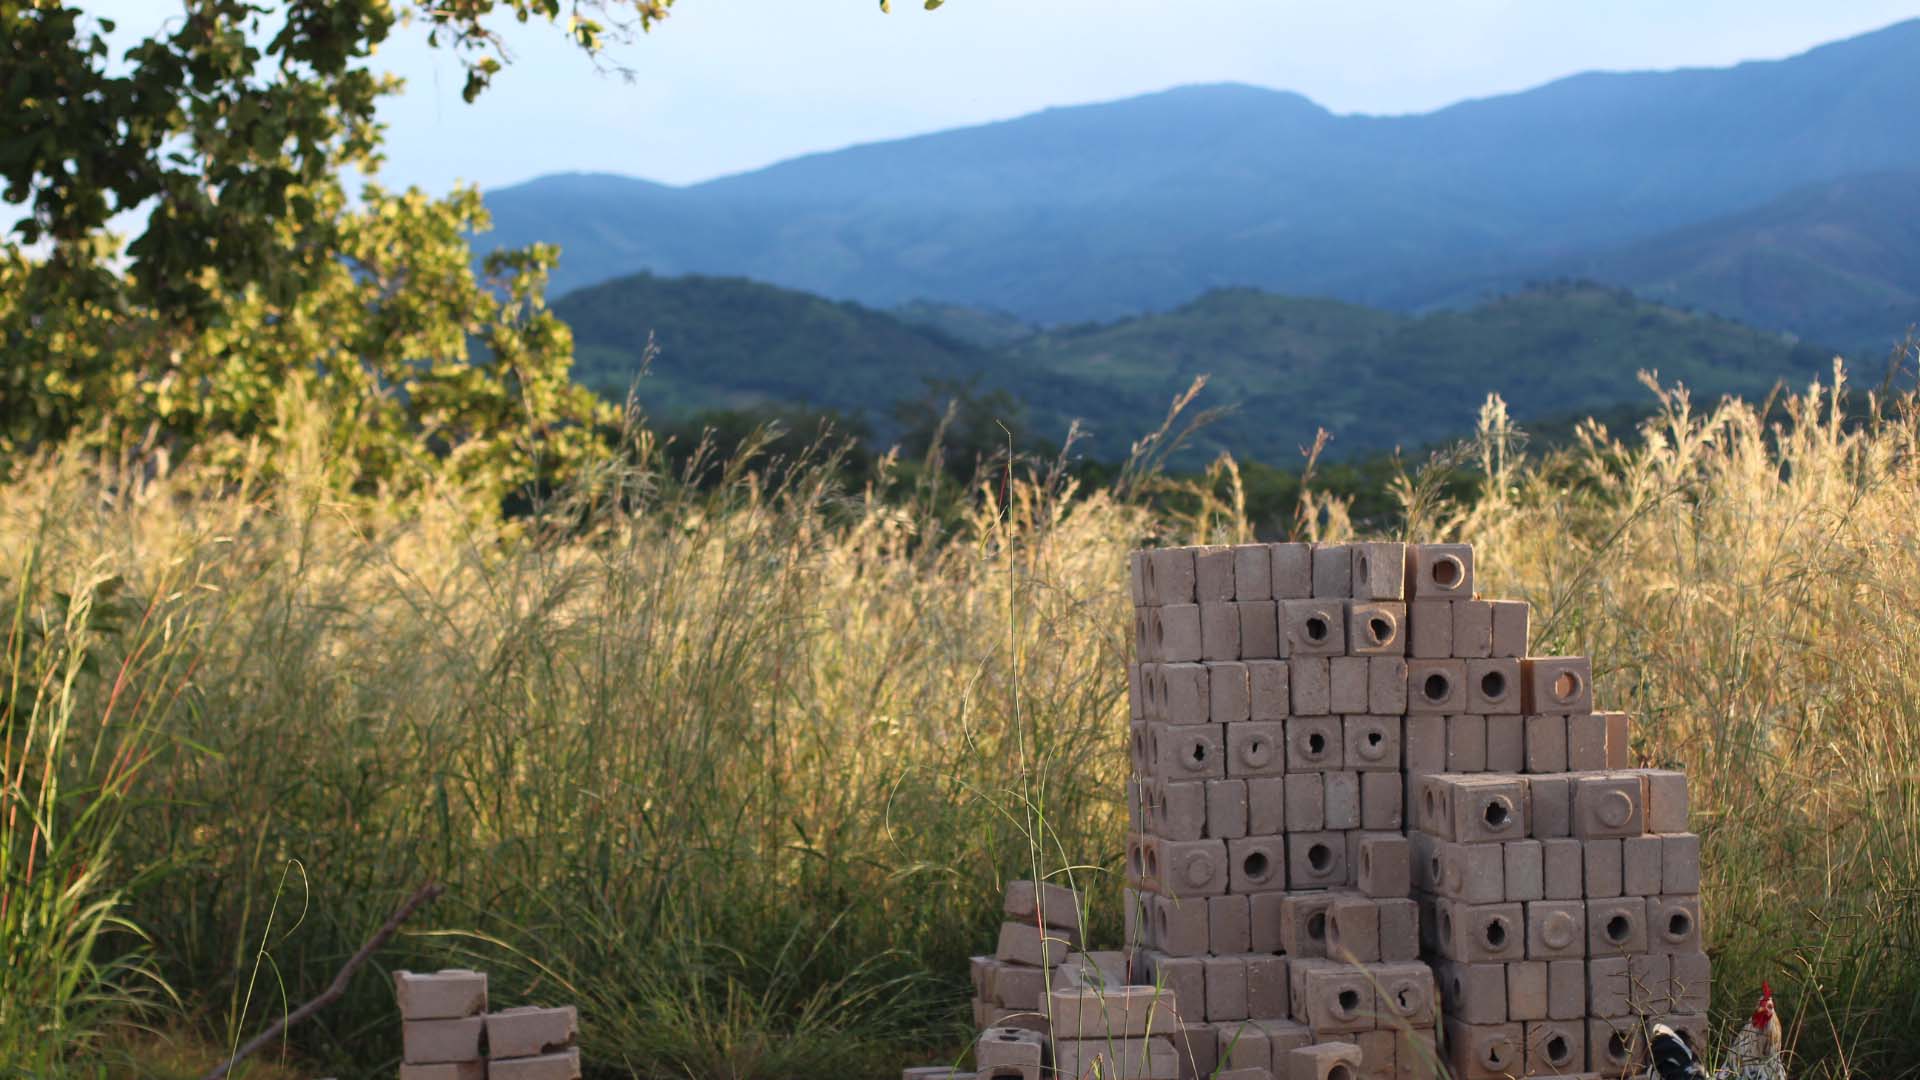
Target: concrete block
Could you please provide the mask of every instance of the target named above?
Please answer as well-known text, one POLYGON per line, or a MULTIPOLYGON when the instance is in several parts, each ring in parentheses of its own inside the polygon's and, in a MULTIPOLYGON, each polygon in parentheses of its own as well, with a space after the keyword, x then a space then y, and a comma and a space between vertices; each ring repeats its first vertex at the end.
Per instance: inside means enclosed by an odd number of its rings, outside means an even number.
POLYGON ((1204 958, 1199 956, 1170 956, 1156 951, 1142 954, 1141 975, 1147 984, 1157 986, 1170 996, 1184 1024, 1198 1023, 1204 1018, 1205 998, 1204 958))
POLYGON ((1293 716, 1320 716, 1331 712, 1331 676, 1327 657, 1295 657, 1289 660, 1289 687, 1293 716))
POLYGON ((1591 1017, 1588 1021, 1588 1057, 1590 1070, 1605 1077, 1638 1076, 1646 1069, 1647 1054, 1643 1029, 1637 1018, 1626 1017, 1616 1018, 1591 1017))
POLYGON ((1238 893, 1264 892, 1282 890, 1289 887, 1285 837, 1279 836, 1250 836, 1228 841, 1230 891, 1238 893))
POLYGON ((1147 558, 1145 585, 1149 603, 1154 605, 1187 604, 1197 602, 1194 552, 1192 548, 1162 548, 1149 550, 1147 558))
POLYGON ((1208 898, 1209 926, 1209 951, 1215 954, 1244 953, 1252 951, 1251 940, 1251 906, 1247 895, 1230 894, 1208 898))
POLYGON ((1495 1024, 1505 1022, 1508 997, 1506 986, 1507 965, 1502 963, 1467 964, 1448 961, 1436 964, 1434 968, 1440 986, 1446 1014, 1469 1024, 1495 1024))
POLYGON ((1432 714, 1420 714, 1403 717, 1402 753, 1402 766, 1408 774, 1427 775, 1448 771, 1448 730, 1446 717, 1432 714))
POLYGON ((1406 544, 1394 542, 1356 542, 1348 545, 1352 561, 1352 594, 1356 599, 1366 601, 1403 601, 1406 595, 1406 544))
MULTIPOLYGON (((1238 840, 1205 839, 1196 841, 1161 841, 1157 844, 1159 864, 1158 873, 1153 875, 1162 884, 1162 891, 1174 896, 1197 897, 1223 894, 1229 891, 1229 845, 1242 842, 1238 840)), ((1149 871, 1153 870, 1152 862, 1153 854, 1149 848, 1149 871)))
POLYGON ((1586 951, 1586 903, 1580 900, 1534 901, 1525 905, 1526 929, 1525 956, 1531 960, 1564 960, 1582 958, 1586 951))
POLYGON ((1128 814, 1128 831, 1137 833, 1145 830, 1143 783, 1140 779, 1129 778, 1126 783, 1128 814))
POLYGON ((1377 901, 1380 921, 1381 960, 1389 963, 1418 960, 1420 953, 1420 926, 1419 905, 1410 897, 1381 899, 1377 901))
POLYGON ((1492 656, 1500 658, 1521 658, 1527 655, 1529 623, 1529 606, 1523 601, 1491 600, 1493 627, 1493 649, 1492 656))
POLYGON ((1401 754, 1401 719, 1397 716, 1373 715, 1348 715, 1343 718, 1343 767, 1349 770, 1365 771, 1374 770, 1394 771, 1399 769, 1401 754))
POLYGON ((1234 779, 1205 781, 1208 837, 1219 839, 1237 838, 1246 835, 1248 830, 1248 792, 1245 781, 1234 779))
MULTIPOLYGON (((1341 1042, 1321 1042, 1288 1051, 1284 1076, 1288 1080, 1356 1080, 1362 1067, 1362 1054, 1357 1043, 1341 1042)), ((1274 1071, 1277 1080, 1282 1075, 1277 1067, 1274 1071)))
POLYGON ((1234 593, 1232 598, 1238 601, 1268 601, 1272 599, 1272 556, 1269 547, 1263 544, 1232 545, 1230 552, 1234 593))
POLYGON ((1455 1080, 1506 1080, 1524 1071, 1524 1029, 1521 1023, 1482 1025, 1464 1024, 1449 1018, 1445 1024, 1447 1046, 1455 1080))
POLYGON ((1465 844, 1449 841, 1438 841, 1430 847, 1429 889, 1438 896, 1470 904, 1500 903, 1506 901, 1504 844, 1465 844))
POLYGON ((1055 974, 1063 980, 1074 980, 1068 985, 1101 986, 1125 986, 1141 980, 1132 979, 1134 958, 1129 952, 1122 950, 1096 950, 1089 952, 1076 951, 1069 954, 1062 969, 1055 974))
POLYGON ((529 1057, 558 1052, 572 1046, 578 1036, 578 1017, 574 1005, 546 1008, 530 1006, 517 1007, 486 1014, 485 1025, 488 1058, 492 1059, 529 1057))
POLYGON ((1700 891, 1701 879, 1700 838, 1694 833, 1661 836, 1662 876, 1662 892, 1667 894, 1696 893, 1700 891))
POLYGON ((1003 912, 1016 921, 1028 921, 1078 932, 1081 928, 1081 913, 1077 895, 1071 888, 1053 883, 1040 883, 1024 880, 1016 880, 1008 883, 1003 902, 1003 912))
POLYGON ((1581 839, 1636 836, 1645 833, 1645 792, 1643 779, 1635 774, 1623 772, 1578 775, 1574 782, 1573 835, 1581 839))
POLYGON ((984 998, 1004 1008, 1023 1011, 1037 1011, 1042 1006, 1047 980, 1048 969, 1008 963, 996 963, 984 998))
POLYGON ((1149 750, 1151 740, 1149 724, 1130 724, 1129 729, 1129 748, 1130 767, 1132 774, 1138 777, 1150 777, 1154 774, 1155 766, 1151 758, 1149 750))
POLYGON ((1711 985, 1710 965, 1706 954, 1698 952, 1683 952, 1669 955, 1669 1006, 1672 1012, 1687 1013, 1704 1013, 1707 1009, 1711 985))
POLYGON ((1214 1026, 1201 1021, 1183 1023, 1168 1032, 1167 1036, 1174 1049, 1177 1062, 1179 1080, 1211 1080, 1219 1070, 1218 1046, 1214 1026))
POLYGON ((1469 599, 1474 595, 1473 548, 1466 544, 1413 544, 1408 549, 1408 581, 1409 595, 1417 599, 1433 599, 1448 600, 1469 599))
POLYGON ((580 1053, 576 1047, 561 1052, 517 1059, 491 1061, 487 1073, 489 1080, 577 1080, 581 1076, 580 1053))
POLYGON ((1146 694, 1141 674, 1141 663, 1131 662, 1127 665, 1128 675, 1129 722, 1137 724, 1144 720, 1146 710, 1146 694))
POLYGON ((1207 785, 1213 781, 1196 780, 1190 781, 1157 780, 1151 786, 1149 819, 1154 823, 1154 834, 1172 840, 1199 840, 1207 834, 1207 785))
POLYGON ((1548 1018, 1556 1020, 1578 1020, 1587 1016, 1587 972, 1585 959, 1548 960, 1548 1018))
POLYGON ((1226 777, 1223 727, 1210 724, 1188 725, 1156 724, 1149 727, 1150 754, 1154 762, 1155 776, 1171 780, 1200 780, 1226 777))
POLYGON ((1246 964, 1243 956, 1209 956, 1203 960, 1206 988, 1206 1019, 1211 1021, 1226 1020, 1244 1020, 1248 1017, 1247 1008, 1246 964))
POLYGON ((1416 659, 1408 661, 1408 708, 1410 712, 1451 714, 1464 713, 1466 704, 1466 677, 1465 662, 1457 660, 1416 659))
POLYGON ((481 1036, 484 1029, 484 1017, 476 1015, 466 1017, 402 1021, 403 1061, 412 1064, 431 1064, 478 1060, 481 1056, 481 1036))
POLYGON ((486 1064, 481 1061, 466 1061, 454 1063, 415 1064, 402 1063, 399 1067, 399 1080, 486 1080, 486 1064))
POLYGON ((1380 962, 1380 913, 1376 902, 1364 896, 1342 894, 1336 898, 1327 910, 1327 949, 1329 958, 1356 964, 1369 964, 1380 962))
POLYGON ((1032 923, 1004 922, 1001 928, 995 955, 998 960, 1038 967, 1051 967, 1061 963, 1067 952, 1078 946, 1078 935, 1074 931, 1057 928, 1042 928, 1032 923))
POLYGON ((1433 969, 1417 961, 1378 964, 1370 968, 1368 973, 1376 984, 1376 1000, 1382 1021, 1380 1026, 1428 1027, 1438 1022, 1440 1010, 1439 997, 1433 969))
POLYGON ((1524 771, 1535 774, 1547 773, 1556 774, 1568 772, 1569 750, 1567 717, 1558 715, 1533 715, 1524 718, 1524 771))
POLYGON ((1479 773, 1487 770, 1487 717, 1480 715, 1455 714, 1446 716, 1447 734, 1447 771, 1455 773, 1479 773))
POLYGON ((1304 543, 1280 543, 1271 545, 1271 584, 1274 598, 1278 600, 1308 597, 1312 595, 1311 546, 1304 543))
POLYGON ((1341 656, 1328 658, 1330 687, 1329 696, 1329 710, 1336 714, 1365 714, 1369 708, 1369 659, 1364 657, 1341 656))
POLYGON ((1654 896, 1660 894, 1662 877, 1662 843, 1658 836, 1635 836, 1622 838, 1623 876, 1622 892, 1625 896, 1654 896))
POLYGON ((1209 678, 1209 711, 1207 722, 1219 724, 1250 720, 1250 682, 1245 664, 1235 661, 1223 661, 1206 665, 1209 678))
POLYGON ((1566 900, 1583 899, 1586 895, 1584 842, 1568 838, 1555 838, 1541 841, 1543 868, 1543 898, 1549 900, 1566 900))
POLYGON ((1524 778, 1516 775, 1488 773, 1479 775, 1453 778, 1447 782, 1453 790, 1450 801, 1454 838, 1461 843, 1497 842, 1527 837, 1528 785, 1524 778))
POLYGON ((1607 768, 1606 749, 1606 717, 1599 714, 1584 713, 1571 715, 1567 718, 1568 734, 1568 772, 1600 771, 1607 768))
POLYGON ((1664 988, 1656 988, 1648 982, 1644 962, 1636 966, 1634 958, 1625 956, 1591 957, 1587 963, 1588 978, 1587 1003, 1589 1016, 1617 1019, 1639 1016, 1656 997, 1661 997, 1664 988))
POLYGON ((1434 903, 1439 953, 1446 958, 1465 963, 1511 962, 1525 959, 1525 924, 1523 904, 1506 904, 1471 905, 1438 898, 1434 903))
POLYGON ((1403 827, 1403 777, 1397 772, 1365 772, 1356 774, 1360 779, 1361 813, 1361 828, 1372 831, 1397 831, 1403 827))
POLYGON ((1300 832, 1320 832, 1326 829, 1325 805, 1325 773, 1293 773, 1288 777, 1285 790, 1287 831, 1300 832))
POLYGON ((1569 715, 1593 712, 1591 660, 1586 657, 1530 657, 1522 660, 1522 679, 1524 690, 1522 705, 1524 713, 1569 715))
POLYGON ((1247 778, 1246 782, 1248 794, 1248 835, 1277 835, 1285 830, 1285 790, 1283 777, 1277 776, 1247 778))
POLYGON ((1141 662, 1156 662, 1160 660, 1157 642, 1159 631, 1158 608, 1138 607, 1133 612, 1133 655, 1141 662))
POLYGON ((1231 547, 1223 545, 1210 545, 1194 548, 1196 579, 1196 598, 1200 603, 1235 601, 1235 559, 1231 547))
POLYGON ((1286 769, 1290 772, 1329 772, 1344 768, 1345 725, 1342 716, 1295 716, 1285 723, 1286 749, 1286 769))
POLYGON ((1345 599, 1352 596, 1353 557, 1347 544, 1335 543, 1314 543, 1311 554, 1313 586, 1312 596, 1316 598, 1345 599))
POLYGON ((1467 675, 1465 712, 1486 715, 1510 715, 1519 713, 1521 697, 1519 661, 1509 658, 1471 659, 1466 662, 1467 675))
POLYGON ((1230 777, 1275 776, 1287 770, 1287 728, 1285 723, 1273 721, 1250 721, 1226 726, 1225 731, 1227 754, 1226 771, 1230 777))
POLYGON ((1538 1020, 1526 1023, 1524 1031, 1526 1076, 1566 1076, 1581 1072, 1586 1064, 1586 1036, 1585 1025, 1576 1021, 1558 1020, 1538 1020))
POLYGON ((1538 840, 1513 840, 1500 845, 1503 853, 1505 901, 1531 901, 1543 899, 1545 894, 1544 877, 1544 849, 1538 840))
POLYGON ((1220 1072, 1207 1080, 1218 1080, 1219 1076, 1231 1073, 1244 1073, 1271 1076, 1272 1048, 1264 1026, 1247 1021, 1217 1022, 1211 1025, 1216 1043, 1216 1058, 1220 1072))
POLYGON ((1542 840, 1572 837, 1573 777, 1564 775, 1536 775, 1529 779, 1530 811, 1530 833, 1533 838, 1542 840))
POLYGON ((1240 658, 1248 660, 1276 658, 1280 656, 1277 604, 1271 600, 1237 601, 1235 605, 1239 620, 1240 658))
POLYGON ((1240 642, 1240 614, 1236 603, 1229 601, 1217 602, 1204 602, 1200 604, 1202 640, 1202 658, 1208 662, 1235 661, 1241 659, 1240 642))
POLYGON ((1343 831, 1361 828, 1360 774, 1352 771, 1338 771, 1323 774, 1325 795, 1325 829, 1329 831, 1343 831))
POLYGON ((1453 782, 1463 774, 1449 773, 1413 776, 1410 785, 1414 794, 1409 810, 1416 829, 1433 836, 1450 840, 1454 838, 1453 814, 1451 802, 1454 791, 1453 782))
POLYGON ((1346 654, 1346 627, 1344 606, 1336 601, 1320 598, 1280 601, 1280 638, 1289 658, 1342 656, 1346 654))
POLYGON ((1423 659, 1443 659, 1452 657, 1452 633, 1453 623, 1451 602, 1442 600, 1415 600, 1407 605, 1407 620, 1403 633, 1407 642, 1407 657, 1423 659))
POLYGON ((1458 599, 1451 602, 1451 611, 1453 619, 1452 636, 1452 655, 1457 658, 1488 658, 1492 656, 1492 608, 1490 602, 1467 599, 1458 599))
POLYGON ((1103 1080, 1122 1076, 1130 1080, 1178 1080, 1180 1065, 1172 1042, 1163 1036, 1143 1039, 1114 1040, 1110 1039, 1058 1039, 1053 1044, 1053 1070, 1050 1075, 1061 1080, 1103 1080))
POLYGON ((1155 665, 1158 680, 1164 699, 1164 720, 1169 723, 1186 725, 1211 723, 1211 695, 1212 679, 1208 665, 1201 663, 1170 663, 1155 665))
POLYGON ((1684 773, 1675 770, 1655 769, 1633 770, 1643 778, 1646 795, 1646 827, 1648 832, 1668 834, 1685 833, 1688 827, 1689 805, 1687 779, 1684 773))
POLYGON ((1407 840, 1400 836, 1364 837, 1359 845, 1358 854, 1357 880, 1360 891, 1367 896, 1377 898, 1398 898, 1407 896, 1410 891, 1410 849, 1407 840))
POLYGON ((1288 1016, 1290 1003, 1288 962, 1285 957, 1269 955, 1252 955, 1245 957, 1247 1006, 1248 1017, 1255 1019, 1282 1019, 1288 1016))
POLYGON ((485 973, 463 969, 444 969, 433 973, 416 973, 400 969, 394 973, 395 996, 403 1020, 451 1019, 476 1015, 485 1012, 487 1007, 487 977, 485 973))
POLYGON ((1646 916, 1649 934, 1649 952, 1661 954, 1695 953, 1703 951, 1703 924, 1700 898, 1696 895, 1656 896, 1646 901, 1646 916))
POLYGON ((1166 605, 1161 607, 1148 609, 1148 629, 1150 637, 1150 650, 1154 657, 1163 662, 1200 662, 1205 657, 1200 606, 1196 603, 1166 605))
POLYGON ((1396 601, 1385 602, 1356 600, 1348 603, 1346 610, 1347 623, 1346 638, 1350 655, 1374 657, 1406 656, 1408 644, 1405 632, 1406 604, 1396 601))
POLYGON ((1207 899, 1199 897, 1177 897, 1155 894, 1150 899, 1154 928, 1153 939, 1157 950, 1171 957, 1198 957, 1208 953, 1209 908, 1207 899))
POLYGON ((1548 969, 1544 961, 1522 961, 1507 964, 1508 1021, 1534 1021, 1546 1019, 1548 1006, 1548 969))
POLYGON ((1360 1048, 1362 1061, 1358 1075, 1361 1080, 1395 1080, 1395 1058, 1396 1036, 1392 1030, 1375 1030, 1354 1035, 1353 1042, 1360 1048))
POLYGON ((1521 715, 1490 715, 1486 717, 1487 733, 1487 768, 1489 772, 1512 773, 1517 774, 1523 772, 1525 764, 1524 747, 1524 725, 1521 715))
POLYGON ((1279 953, 1286 949, 1282 939, 1283 927, 1283 903, 1287 894, 1281 892, 1247 893, 1250 909, 1250 951, 1256 953, 1279 953))
POLYGON ((1287 882, 1290 887, 1298 889, 1330 888, 1343 884, 1347 881, 1346 849, 1344 840, 1339 834, 1328 832, 1293 832, 1286 835, 1287 863, 1287 882))
POLYGON ((1628 767, 1631 755, 1630 748, 1630 724, 1628 716, 1624 713, 1613 712, 1600 714, 1605 718, 1606 730, 1606 767, 1610 769, 1623 769, 1628 767))
POLYGON ((1585 895, 1589 898, 1604 898, 1621 896, 1623 887, 1623 851, 1621 841, 1615 837, 1583 841, 1585 895))
POLYGON ((1647 904, 1643 897, 1616 897, 1587 900, 1588 953, 1590 957, 1606 957, 1648 952, 1647 904))
POLYGON ((1378 1006, 1373 978, 1367 970, 1331 960, 1301 960, 1290 963, 1290 970, 1295 973, 1297 982, 1294 1006, 1296 1016, 1301 1016, 1317 1037, 1374 1030, 1378 1025, 1378 1006))
POLYGON ((1368 698, 1369 702, 1368 711, 1377 715, 1397 716, 1407 712, 1407 666, 1404 657, 1392 656, 1388 657, 1370 657, 1368 663, 1369 681, 1368 698))
POLYGON ((1250 695, 1250 720, 1268 722, 1283 721, 1291 712, 1291 704, 1288 662, 1282 660, 1255 659, 1244 662, 1249 675, 1250 695))
POLYGON ((975 997, 990 997, 992 992, 992 980, 995 970, 999 965, 999 961, 990 956, 974 956, 969 958, 969 969, 972 991, 975 997))
POLYGON ((1293 960, 1327 957, 1327 935, 1326 920, 1327 912, 1335 898, 1332 894, 1324 892, 1292 892, 1283 895, 1280 904, 1281 948, 1293 960))

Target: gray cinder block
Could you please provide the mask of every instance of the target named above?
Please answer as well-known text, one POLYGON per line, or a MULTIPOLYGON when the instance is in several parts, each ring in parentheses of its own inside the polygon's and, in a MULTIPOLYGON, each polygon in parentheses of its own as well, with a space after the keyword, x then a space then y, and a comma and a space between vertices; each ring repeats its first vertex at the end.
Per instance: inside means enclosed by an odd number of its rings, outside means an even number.
POLYGON ((1232 548, 1223 545, 1194 548, 1196 595, 1199 602, 1230 602, 1236 599, 1235 576, 1235 558, 1232 548))
POLYGON ((1295 716, 1316 716, 1328 714, 1331 710, 1331 675, 1327 657, 1299 657, 1288 660, 1289 671, 1288 675, 1292 712, 1295 716))
POLYGON ((1232 546, 1234 599, 1243 602, 1256 601, 1269 601, 1273 598, 1272 585, 1272 554, 1268 546, 1263 544, 1246 544, 1232 546))
POLYGON ((1526 955, 1528 959, 1545 961, 1578 959, 1584 957, 1586 948, 1586 906, 1583 900, 1565 901, 1536 901, 1525 904, 1526 926, 1526 955))
POLYGON ((975 1044, 976 1073, 991 1075, 998 1069, 1038 1069, 1043 1065, 1047 1048, 1047 1038, 1038 1032, 1016 1027, 990 1027, 980 1034, 975 1044))
POLYGON ((492 1059, 529 1057, 559 1052, 573 1045, 578 1033, 578 1017, 574 1005, 548 1008, 524 1006, 487 1014, 485 1024, 488 1057, 492 1059))
POLYGON ((1281 638, 1289 658, 1316 656, 1340 656, 1346 654, 1345 607, 1339 602, 1317 597, 1303 600, 1289 600, 1281 603, 1281 638))
POLYGON ((1585 1026, 1578 1022, 1558 1020, 1537 1020, 1525 1024, 1526 1070, 1528 1076, 1563 1076, 1581 1072, 1587 1060, 1585 1049, 1586 1035, 1585 1026))
POLYGON ((1445 1024, 1450 1061, 1453 1067, 1455 1080, 1506 1080, 1524 1071, 1524 1027, 1518 1022, 1489 1025, 1470 1025, 1449 1018, 1445 1024))
POLYGON ((1364 714, 1369 710, 1370 668, 1368 658, 1352 656, 1328 657, 1329 675, 1329 711, 1336 714, 1364 714))
POLYGON ((1507 976, 1509 1021, 1536 1021, 1547 1017, 1548 975, 1546 963, 1538 961, 1521 961, 1508 964, 1507 976))
POLYGON ((1051 967, 1059 964, 1078 943, 1078 935, 1073 931, 1056 928, 1043 928, 1031 923, 1007 922, 1002 924, 995 955, 998 960, 1038 967, 1051 967))
POLYGON ((467 1017, 402 1021, 403 1061, 412 1064, 432 1064, 475 1060, 481 1057, 481 1038, 484 1027, 484 1017, 477 1015, 467 1017))
POLYGON ((1292 711, 1291 704, 1288 662, 1281 660, 1250 660, 1246 662, 1250 688, 1250 719, 1254 721, 1271 722, 1283 721, 1292 711))
POLYGON ((1648 952, 1647 902, 1641 897, 1616 897, 1588 900, 1587 906, 1588 956, 1596 958, 1648 952))
POLYGON ((1406 544, 1393 542, 1358 542, 1348 545, 1352 560, 1352 595, 1357 599, 1371 601, 1399 601, 1405 599, 1407 557, 1406 544))
POLYGON ((394 973, 395 994, 403 1020, 451 1019, 476 1015, 485 1012, 487 1005, 487 977, 485 973, 464 969, 444 969, 433 973, 416 973, 400 969, 394 973))
POLYGON ((1283 890, 1289 886, 1285 838, 1278 836, 1251 836, 1228 841, 1229 881, 1230 892, 1249 893, 1283 890))
POLYGON ((1439 599, 1446 600, 1469 599, 1474 595, 1473 548, 1465 544, 1412 544, 1408 550, 1408 594, 1415 599, 1439 599))
POLYGON ((1329 888, 1341 885, 1347 880, 1346 852, 1344 840, 1339 834, 1327 832, 1293 832, 1286 835, 1287 883, 1290 887, 1302 889, 1329 888))
POLYGON ((1356 771, 1399 770, 1401 761, 1401 720, 1399 716, 1363 715, 1343 716, 1343 768, 1356 771))
POLYGON ((1037 883, 1027 880, 1009 881, 1002 906, 1005 914, 1018 921, 1032 921, 1077 932, 1082 927, 1077 894, 1068 887, 1053 883, 1037 883))
POLYGON ((1522 705, 1525 713, 1570 715, 1593 712, 1591 660, 1586 657, 1530 657, 1522 661, 1524 695, 1522 705))
POLYGON ((1190 548, 1163 548, 1149 550, 1146 566, 1146 590, 1151 604, 1160 605, 1195 603, 1197 597, 1194 550, 1190 548))
POLYGON ((1371 657, 1368 661, 1368 712, 1377 715, 1397 716, 1407 713, 1407 663, 1403 657, 1371 657))
POLYGON ((1521 696, 1520 669, 1518 660, 1506 658, 1472 659, 1466 662, 1466 699, 1464 712, 1487 715, 1510 715, 1520 713, 1521 696))
POLYGON ((1352 556, 1347 544, 1327 543, 1314 543, 1312 547, 1312 595, 1316 598, 1347 599, 1352 596, 1352 556))
POLYGON ((1452 660, 1416 659, 1408 661, 1408 708, 1410 712, 1453 714, 1464 713, 1466 704, 1466 673, 1464 661, 1452 660))
POLYGON ((1362 656, 1405 656, 1407 649, 1405 632, 1406 610, 1404 603, 1396 601, 1372 601, 1356 600, 1348 603, 1346 610, 1347 625, 1345 637, 1351 654, 1362 656))
POLYGON ((1313 577, 1311 565, 1311 546, 1304 543, 1278 543, 1270 545, 1271 559, 1271 585, 1274 598, 1278 600, 1305 598, 1313 595, 1313 577))
POLYGON ((487 1073, 489 1080, 578 1080, 581 1075, 580 1054, 578 1048, 571 1048, 560 1052, 516 1059, 496 1060, 489 1063, 487 1073))

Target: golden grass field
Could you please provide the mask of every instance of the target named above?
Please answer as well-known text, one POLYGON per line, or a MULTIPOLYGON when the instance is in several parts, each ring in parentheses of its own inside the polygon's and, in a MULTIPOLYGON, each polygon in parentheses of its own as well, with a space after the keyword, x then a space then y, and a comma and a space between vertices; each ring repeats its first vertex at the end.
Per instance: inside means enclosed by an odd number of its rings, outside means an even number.
MULTIPOLYGON (((960 1050, 966 1039, 966 957, 989 943, 1003 881, 1037 872, 1068 876, 1089 894, 1096 938, 1116 942, 1125 768, 1126 551, 1141 544, 1251 540, 1226 467, 1207 491, 1132 472, 1115 491, 1084 491, 1043 468, 990 479, 966 499, 909 468, 848 491, 816 464, 717 463, 701 486, 669 475, 643 437, 631 460, 535 518, 501 523, 449 490, 398 506, 346 486, 325 451, 325 425, 288 410, 285 447, 239 480, 183 465, 156 476, 56 452, 0 488, 0 595, 8 604, 4 818, 0 816, 0 1056, 28 1074, 182 1075, 317 991, 404 894, 429 877, 449 886, 339 1002, 293 1034, 276 1075, 390 1075, 399 1040, 386 973, 396 966, 483 965, 498 1001, 577 1001, 586 1059, 611 1075, 736 1078, 880 1076, 960 1050)), ((1536 652, 1592 654, 1602 704, 1634 714, 1636 758, 1691 771, 1722 1031, 1747 1012, 1763 978, 1778 991, 1801 1077, 1920 1076, 1920 418, 1911 399, 1838 407, 1830 386, 1774 403, 1697 408, 1673 391, 1640 433, 1584 429, 1574 446, 1526 455, 1496 407, 1451 475, 1471 479, 1471 498, 1448 498, 1439 467, 1406 477, 1390 536, 1475 543, 1482 592, 1533 602, 1536 652)), ((1304 505, 1296 534, 1326 540, 1354 532, 1339 501, 1304 505)))

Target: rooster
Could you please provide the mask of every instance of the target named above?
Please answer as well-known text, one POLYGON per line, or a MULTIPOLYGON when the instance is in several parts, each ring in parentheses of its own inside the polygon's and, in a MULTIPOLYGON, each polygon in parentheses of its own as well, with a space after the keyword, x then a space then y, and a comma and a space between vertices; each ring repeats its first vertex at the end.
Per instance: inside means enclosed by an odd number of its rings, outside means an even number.
POLYGON ((1693 1048, 1672 1028, 1663 1023, 1652 1024, 1649 1041, 1651 1064, 1644 1080, 1787 1080, 1782 1045, 1782 1028, 1774 1007, 1770 986, 1763 982, 1762 994, 1749 1023, 1739 1031, 1728 1051, 1727 1060, 1710 1077, 1698 1059, 1693 1048))

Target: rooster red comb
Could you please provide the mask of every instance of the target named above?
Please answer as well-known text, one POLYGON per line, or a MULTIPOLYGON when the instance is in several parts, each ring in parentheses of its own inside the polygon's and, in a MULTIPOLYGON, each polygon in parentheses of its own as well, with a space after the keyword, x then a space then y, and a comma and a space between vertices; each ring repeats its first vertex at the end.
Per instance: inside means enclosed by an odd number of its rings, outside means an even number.
POLYGON ((1775 1014, 1772 994, 1769 983, 1763 980, 1762 993, 1751 1021, 1751 1026, 1757 1030, 1766 1030, 1773 1020, 1775 1014))

